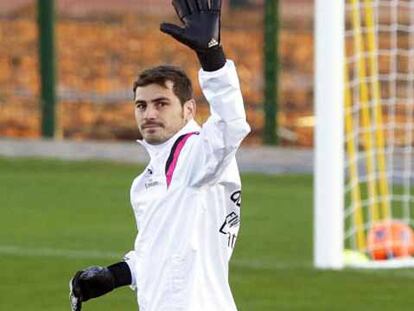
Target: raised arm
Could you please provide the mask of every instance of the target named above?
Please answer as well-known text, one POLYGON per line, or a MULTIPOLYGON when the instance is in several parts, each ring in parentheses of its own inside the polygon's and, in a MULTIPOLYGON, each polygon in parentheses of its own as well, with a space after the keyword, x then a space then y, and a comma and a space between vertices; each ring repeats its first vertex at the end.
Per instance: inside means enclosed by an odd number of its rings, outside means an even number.
POLYGON ((225 66, 218 70, 213 72, 207 72, 200 69, 199 76, 200 84, 204 94, 210 105, 210 109, 211 115, 203 125, 199 138, 192 150, 192 168, 190 171, 189 184, 196 187, 217 182, 222 173, 235 158, 235 155, 242 141, 251 130, 246 120, 246 116, 238 78, 235 66, 231 60, 227 60, 225 66))
POLYGON ((201 186, 206 183, 215 182, 222 172, 233 158, 242 140, 249 133, 250 128, 247 123, 239 81, 234 63, 230 60, 226 60, 220 38, 221 0, 173 0, 173 5, 183 25, 182 27, 166 23, 161 24, 161 30, 195 51, 199 59, 202 69, 199 73, 199 81, 204 94, 210 105, 211 116, 203 126, 199 139, 192 152, 193 159, 190 174, 190 185, 201 186))

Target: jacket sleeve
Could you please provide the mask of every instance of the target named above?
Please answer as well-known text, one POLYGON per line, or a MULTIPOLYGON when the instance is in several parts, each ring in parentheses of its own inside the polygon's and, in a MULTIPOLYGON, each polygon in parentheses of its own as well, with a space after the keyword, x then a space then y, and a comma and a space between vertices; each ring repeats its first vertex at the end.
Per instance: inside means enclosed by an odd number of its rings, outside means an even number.
POLYGON ((124 255, 124 256, 123 260, 127 263, 131 273, 131 283, 130 285, 131 289, 135 290, 137 286, 136 278, 135 274, 135 270, 136 258, 135 251, 131 251, 124 255))
POLYGON ((199 80, 203 93, 210 105, 210 110, 211 114, 208 120, 204 123, 200 134, 191 151, 192 155, 192 162, 189 181, 190 186, 200 187, 204 185, 216 182, 225 168, 229 165, 242 141, 250 131, 250 127, 246 121, 246 116, 239 82, 235 66, 231 60, 227 60, 225 66, 218 70, 213 72, 199 71, 199 80))

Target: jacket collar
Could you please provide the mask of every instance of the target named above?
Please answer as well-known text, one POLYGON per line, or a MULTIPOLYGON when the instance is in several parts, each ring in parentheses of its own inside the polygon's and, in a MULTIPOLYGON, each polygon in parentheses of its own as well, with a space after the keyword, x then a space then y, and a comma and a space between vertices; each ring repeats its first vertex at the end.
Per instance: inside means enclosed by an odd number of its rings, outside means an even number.
POLYGON ((149 143, 144 140, 137 140, 137 142, 143 146, 146 149, 150 156, 152 158, 166 151, 169 151, 174 143, 177 139, 179 137, 182 135, 187 134, 191 132, 198 131, 200 130, 200 127, 195 120, 191 119, 187 123, 184 127, 180 129, 180 130, 164 143, 155 145, 149 143))

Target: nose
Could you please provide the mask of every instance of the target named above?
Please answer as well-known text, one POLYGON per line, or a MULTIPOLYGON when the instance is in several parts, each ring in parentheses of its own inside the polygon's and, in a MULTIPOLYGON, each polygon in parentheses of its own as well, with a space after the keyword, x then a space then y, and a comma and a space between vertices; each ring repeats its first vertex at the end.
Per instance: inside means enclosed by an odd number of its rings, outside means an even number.
POLYGON ((158 113, 154 106, 152 105, 148 105, 147 108, 144 113, 144 119, 146 119, 151 120, 156 119, 158 113))

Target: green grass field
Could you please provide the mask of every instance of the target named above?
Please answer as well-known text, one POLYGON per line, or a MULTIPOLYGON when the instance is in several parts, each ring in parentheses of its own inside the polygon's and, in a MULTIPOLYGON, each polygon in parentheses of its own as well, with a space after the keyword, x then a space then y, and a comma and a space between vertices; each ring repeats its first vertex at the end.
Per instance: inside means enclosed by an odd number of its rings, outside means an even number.
MULTIPOLYGON (((129 203, 129 186, 134 176, 141 170, 138 166, 97 162, 67 162, 50 160, 10 159, 0 158, 0 311, 69 310, 68 297, 68 280, 77 269, 95 264, 106 265, 118 260, 132 247, 136 232, 134 218, 129 203)), ((339 271, 316 271, 312 267, 312 176, 279 176, 243 175, 242 227, 232 261, 230 278, 234 295, 240 311, 310 310, 412 310, 414 290, 414 271, 409 269, 389 271, 349 270, 339 271)), ((86 303, 83 310, 137 310, 135 294, 126 287, 108 295, 86 303)))

